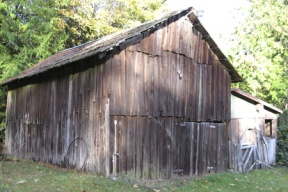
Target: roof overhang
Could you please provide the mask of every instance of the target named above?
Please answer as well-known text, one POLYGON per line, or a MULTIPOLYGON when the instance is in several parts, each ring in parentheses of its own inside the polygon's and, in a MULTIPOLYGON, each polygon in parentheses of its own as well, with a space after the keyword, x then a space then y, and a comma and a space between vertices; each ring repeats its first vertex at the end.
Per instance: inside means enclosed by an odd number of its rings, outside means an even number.
POLYGON ((271 111, 282 114, 283 112, 282 110, 264 101, 249 94, 239 89, 233 88, 231 90, 231 94, 232 94, 238 97, 248 101, 252 102, 256 104, 262 104, 263 106, 271 111))

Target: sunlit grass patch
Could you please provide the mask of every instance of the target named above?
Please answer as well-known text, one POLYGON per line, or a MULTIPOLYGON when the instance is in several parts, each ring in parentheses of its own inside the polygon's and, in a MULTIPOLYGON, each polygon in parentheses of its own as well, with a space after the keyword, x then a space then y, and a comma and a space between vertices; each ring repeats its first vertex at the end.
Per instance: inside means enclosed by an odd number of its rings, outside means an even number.
POLYGON ((264 169, 254 170, 247 174, 233 173, 229 172, 225 173, 209 175, 204 177, 198 178, 180 177, 168 180, 153 180, 135 179, 130 175, 121 175, 119 179, 115 181, 98 175, 60 168, 49 164, 37 163, 32 161, 7 159, 5 162, 1 161, 0 191, 24 191, 56 191, 65 192, 76 191, 80 192, 89 191, 115 191, 119 192, 134 191, 148 191, 159 192, 163 191, 188 192, 206 192, 221 191, 225 192, 266 191, 288 191, 288 167, 275 167, 272 169, 264 169))

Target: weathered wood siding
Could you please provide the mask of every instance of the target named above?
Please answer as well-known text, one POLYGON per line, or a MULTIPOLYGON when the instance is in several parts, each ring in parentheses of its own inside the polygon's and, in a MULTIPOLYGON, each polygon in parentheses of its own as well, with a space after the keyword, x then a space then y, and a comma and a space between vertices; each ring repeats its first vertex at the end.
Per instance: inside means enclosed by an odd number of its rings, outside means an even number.
POLYGON ((6 142, 10 152, 20 157, 27 158, 31 158, 64 166, 76 166, 79 170, 84 162, 88 151, 89 157, 86 163, 86 169, 105 174, 105 166, 107 149, 106 142, 105 115, 105 106, 109 99, 102 99, 105 92, 102 73, 105 71, 103 65, 98 68, 93 68, 88 71, 53 80, 38 84, 34 84, 22 87, 8 92, 8 109, 13 109, 7 111, 7 123, 6 142), (78 140, 74 140, 81 137, 85 142, 78 140), (67 155, 71 159, 64 159, 67 155), (70 151, 67 150, 70 145, 70 151), (71 148, 70 144, 74 145, 71 148))
MULTIPOLYGON (((242 144, 247 145, 255 145, 257 148, 260 160, 270 165, 275 163, 276 148, 275 141, 276 143, 277 121, 277 114, 267 110, 263 105, 253 103, 253 102, 246 98, 246 100, 238 96, 232 94, 231 99, 231 118, 229 130, 229 167, 237 171, 241 171, 241 168, 238 166, 243 162, 239 161, 238 156, 242 154, 238 152, 240 151, 235 146, 240 144, 240 139, 242 136, 242 144), (271 121, 271 130, 267 130, 270 134, 265 133, 265 120, 271 121), (249 128, 256 128, 259 132, 259 136, 254 130, 248 131, 250 130, 244 131, 249 128), (263 142, 261 138, 263 136, 267 142, 267 145, 263 142)), ((253 164, 255 159, 251 158, 251 160, 248 165, 247 169, 253 164)), ((242 150, 244 155, 245 150, 242 150)))
POLYGON ((188 174, 204 174, 209 163, 219 172, 225 170, 227 166, 226 159, 227 155, 226 144, 228 140, 226 128, 221 127, 208 131, 201 125, 198 129, 187 127, 183 129, 175 124, 181 118, 188 122, 213 122, 228 123, 230 119, 230 91, 231 79, 199 32, 195 30, 189 21, 175 17, 149 31, 144 32, 144 38, 135 38, 126 45, 107 53, 93 56, 69 65, 21 82, 23 86, 13 85, 9 87, 7 109, 7 126, 6 143, 10 152, 24 158, 31 157, 38 160, 80 169, 83 167, 87 170, 107 175, 111 173, 113 150, 113 120, 118 120, 123 128, 118 146, 123 152, 119 171, 132 171, 137 176, 161 177, 161 175, 170 176, 173 169, 182 169, 188 174), (193 151, 197 145, 198 153, 189 150, 193 144, 193 151), (210 143, 213 150, 206 148, 210 143), (192 138, 184 138, 191 133, 192 138), (181 78, 178 72, 183 75, 181 78))
POLYGON ((205 122, 201 123, 195 122, 187 122, 188 119, 168 117, 141 117, 137 116, 133 117, 111 116, 110 133, 112 143, 110 153, 111 158, 115 150, 113 141, 116 133, 116 151, 120 156, 117 160, 117 172, 125 172, 136 177, 153 178, 168 178, 174 175, 186 175, 195 176, 226 171, 228 164, 228 156, 223 154, 228 154, 228 127, 222 123, 211 123, 205 122))
POLYGON ((147 32, 146 37, 139 43, 129 47, 114 56, 111 62, 111 73, 112 78, 111 83, 111 96, 110 115, 128 115, 132 116, 136 115, 145 116, 166 116, 185 117, 190 118, 190 121, 216 121, 223 122, 230 119, 230 92, 231 80, 228 72, 224 70, 216 57, 209 48, 207 43, 203 40, 201 34, 197 32, 187 20, 181 19, 176 22, 168 21, 152 31, 147 32), (180 78, 177 71, 184 75, 180 78))

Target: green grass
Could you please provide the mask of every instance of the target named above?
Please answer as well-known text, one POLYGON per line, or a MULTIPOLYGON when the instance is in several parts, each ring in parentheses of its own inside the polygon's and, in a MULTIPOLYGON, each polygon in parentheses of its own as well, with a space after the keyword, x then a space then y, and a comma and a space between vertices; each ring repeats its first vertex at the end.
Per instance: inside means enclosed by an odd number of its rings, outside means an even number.
POLYGON ((61 168, 47 164, 41 163, 35 163, 31 161, 3 161, 2 164, 2 172, 0 182, 0 191, 31 192, 35 191, 36 192, 45 191, 50 192, 57 191, 61 192, 65 192, 104 191, 113 191, 146 191, 139 188, 139 187, 127 182, 115 181, 96 175, 61 168))
POLYGON ((245 175, 244 174, 226 173, 211 176, 203 177, 205 178, 196 179, 193 181, 188 181, 187 184, 180 187, 173 191, 183 191, 181 192, 189 191, 202 192, 209 191, 209 192, 213 191, 232 192, 245 191, 249 192, 256 191, 282 191, 288 191, 288 169, 285 167, 276 167, 272 169, 256 170, 251 172, 245 175))
POLYGON ((79 192, 98 191, 115 191, 119 192, 134 191, 152 191, 156 192, 167 191, 183 192, 187 191, 203 192, 207 191, 212 192, 225 191, 229 192, 262 191, 288 191, 288 167, 276 167, 272 169, 258 170, 252 171, 248 174, 224 173, 211 175, 200 178, 193 178, 183 177, 167 181, 168 180, 137 180, 124 176, 120 179, 116 181, 92 174, 63 169, 52 165, 41 163, 37 163, 30 161, 17 161, 11 160, 7 161, 1 162, 0 191, 18 191, 22 192, 29 191, 52 191, 69 192, 75 191, 79 192))

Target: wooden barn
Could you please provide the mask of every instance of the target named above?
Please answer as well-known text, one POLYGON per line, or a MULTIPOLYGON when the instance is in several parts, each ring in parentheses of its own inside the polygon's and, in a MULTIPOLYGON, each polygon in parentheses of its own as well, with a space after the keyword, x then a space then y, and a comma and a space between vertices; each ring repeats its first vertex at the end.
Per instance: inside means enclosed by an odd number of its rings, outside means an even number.
POLYGON ((230 144, 230 167, 236 171, 245 172, 258 166, 271 165, 276 162, 276 143, 277 139, 276 135, 277 131, 277 116, 283 112, 281 110, 239 89, 233 89, 231 91, 231 120, 229 132, 230 144))
POLYGON ((228 167, 228 126, 230 122, 231 83, 242 80, 229 61, 221 51, 190 8, 169 13, 159 18, 136 27, 122 31, 82 45, 61 51, 14 77, 2 82, 2 86, 6 86, 8 91, 7 112, 6 144, 9 152, 20 158, 31 158, 37 161, 48 162, 62 166, 98 173, 115 178, 120 172, 138 178, 169 178, 174 175, 201 175, 213 172, 224 172, 228 167))

